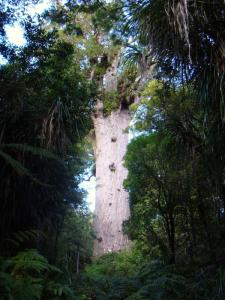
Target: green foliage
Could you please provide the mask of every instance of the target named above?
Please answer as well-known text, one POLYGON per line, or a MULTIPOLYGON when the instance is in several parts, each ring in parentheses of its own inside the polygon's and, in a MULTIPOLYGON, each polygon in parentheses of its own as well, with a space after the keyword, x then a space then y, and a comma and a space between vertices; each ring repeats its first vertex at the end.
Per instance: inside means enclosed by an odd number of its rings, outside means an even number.
POLYGON ((40 231, 36 230, 28 230, 24 231, 19 231, 15 233, 12 234, 12 238, 11 238, 5 241, 11 243, 11 246, 15 246, 17 249, 21 246, 20 245, 25 243, 28 241, 36 240, 41 238, 45 238, 44 234, 40 231))
POLYGON ((163 268, 157 267, 160 272, 154 271, 155 277, 150 276, 149 281, 133 296, 142 299, 183 299, 223 299, 224 282, 220 284, 223 277, 220 272, 224 269, 224 261, 222 258, 220 264, 215 263, 217 256, 223 255, 220 247, 224 242, 222 236, 224 220, 223 205, 223 193, 220 192, 219 183, 216 188, 214 184, 219 178, 224 178, 221 172, 224 168, 223 153, 220 159, 217 155, 224 152, 221 139, 217 146, 217 154, 210 150, 217 138, 211 139, 210 129, 204 127, 204 111, 201 106, 196 100, 197 96, 191 84, 183 87, 171 85, 162 81, 154 80, 148 83, 142 94, 141 104, 132 106, 135 116, 134 130, 139 132, 139 136, 130 143, 124 160, 129 173, 124 185, 130 193, 131 216, 125 225, 126 232, 136 243, 138 248, 151 259, 160 259, 167 263, 163 268), (171 268, 167 266, 171 262, 176 264, 171 268), (214 207, 218 207, 221 213, 218 220, 218 210, 214 207), (214 166, 209 162, 213 160, 214 166), (217 174, 217 180, 213 174, 217 174))
POLYGON ((134 250, 133 252, 124 251, 124 252, 108 254, 101 257, 94 261, 90 265, 85 268, 83 275, 83 279, 86 283, 85 289, 80 286, 80 294, 86 295, 87 299, 124 299, 130 294, 136 290, 137 286, 137 281, 131 277, 136 271, 138 265, 143 259, 138 251, 134 250))
POLYGON ((0 1, 0 51, 8 59, 8 63, 0 68, 0 165, 1 189, 0 251, 2 258, 0 262, 0 298, 5 299, 27 300, 70 299, 102 300, 185 299, 224 299, 225 282, 224 261, 225 186, 224 182, 225 157, 224 118, 224 1, 187 1, 153 0, 136 1, 126 0, 123 7, 121 1, 67 1, 65 5, 57 5, 47 14, 48 24, 40 18, 37 26, 27 19, 24 24, 27 43, 22 49, 14 49, 6 43, 4 25, 15 19, 14 13, 19 12, 21 1, 0 1), (91 115, 97 93, 102 94, 104 116, 109 115, 113 110, 131 107, 135 116, 134 130, 140 135, 130 143, 125 159, 129 174, 124 184, 130 195, 131 217, 124 225, 124 230, 135 243, 135 248, 130 251, 106 255, 90 263, 94 233, 92 227, 92 216, 86 210, 79 185, 90 157, 83 152, 87 149, 82 141, 91 127, 91 115), (125 59, 124 66, 119 69, 118 91, 102 93, 103 76, 113 60, 121 51, 125 59), (142 74, 154 63, 157 80, 150 81, 140 95, 141 103, 132 105, 138 87, 137 74, 142 74), (123 51, 121 45, 131 41, 130 45, 123 51), (127 25, 123 26, 121 17, 125 17, 127 25), (129 30, 122 33, 121 27, 129 30))
POLYGON ((48 14, 52 26, 56 27, 58 31, 61 40, 66 41, 76 46, 74 58, 77 64, 81 66, 84 74, 93 81, 95 81, 101 90, 103 76, 115 57, 121 51, 121 35, 117 31, 122 26, 117 26, 121 17, 121 2, 106 3, 105 1, 94 1, 94 3, 88 3, 81 1, 79 3, 68 1, 64 6, 58 6, 50 11, 48 14))
POLYGON ((148 49, 148 54, 153 57, 156 63, 157 73, 158 77, 181 84, 193 82, 194 88, 198 95, 198 99, 205 108, 206 118, 212 114, 217 117, 217 123, 223 123, 224 105, 224 83, 223 85, 224 69, 220 66, 224 58, 219 49, 221 49, 221 38, 223 34, 224 17, 223 12, 225 7, 223 1, 214 0, 209 2, 205 1, 196 3, 179 1, 155 0, 151 1, 147 0, 137 3, 131 0, 126 2, 125 8, 129 16, 128 23, 129 32, 146 45, 151 45, 148 49))
POLYGON ((103 97, 103 112, 105 116, 110 115, 111 112, 119 108, 120 103, 119 98, 118 92, 116 91, 107 91, 109 92, 104 92, 103 97))
POLYGON ((134 251, 124 251, 117 253, 113 253, 104 255, 99 258, 95 261, 93 261, 91 265, 86 267, 85 271, 88 277, 93 278, 93 279, 99 276, 109 276, 107 277, 113 276, 117 273, 117 276, 128 276, 132 275, 133 272, 135 272, 135 268, 141 263, 142 263, 143 258, 140 252, 136 249, 132 250, 134 251))
POLYGON ((0 276, 1 280, 0 289, 0 295, 1 299, 14 299, 23 300, 48 299, 46 295, 52 299, 74 299, 72 290, 69 286, 61 283, 59 283, 52 278, 53 274, 59 274, 60 270, 48 263, 47 259, 38 253, 36 249, 30 249, 18 253, 17 255, 6 260, 1 259, 0 268, 0 276))
MULTIPOLYGON (((19 161, 15 159, 5 151, 0 150, 0 156, 4 159, 5 163, 10 165, 20 176, 27 176, 37 184, 46 185, 46 184, 41 182, 36 178, 34 176, 31 171, 27 168, 19 161)), ((20 150, 24 153, 25 152, 29 152, 33 154, 34 155, 38 155, 41 157, 52 159, 56 160, 60 162, 59 158, 55 155, 49 151, 45 149, 34 147, 24 144, 1 144, 0 148, 5 149, 9 149, 20 150)))
POLYGON ((223 299, 224 294, 224 267, 218 268, 216 272, 213 266, 211 269, 205 268, 201 269, 201 275, 198 270, 184 266, 168 265, 159 260, 153 260, 142 256, 140 252, 134 249, 134 250, 113 254, 106 255, 94 261, 87 267, 82 275, 82 281, 78 284, 77 289, 79 294, 78 299, 105 300, 111 299, 124 300, 138 300, 157 299, 162 300, 166 299, 171 300, 178 300, 182 299, 189 300, 194 299, 198 300, 203 299, 223 299), (85 280, 85 288, 81 285, 85 280))
POLYGON ((98 8, 95 15, 93 17, 93 23, 96 27, 100 28, 105 31, 108 32, 114 27, 115 23, 116 22, 120 19, 121 15, 121 11, 122 5, 121 1, 113 1, 110 3, 101 3, 98 8))
POLYGON ((64 222, 62 227, 58 238, 57 257, 57 264, 64 273, 64 275, 71 283, 76 280, 76 278, 87 263, 90 262, 90 258, 92 255, 93 243, 95 236, 92 223, 92 216, 87 210, 83 208, 82 210, 77 210, 69 209, 65 217, 64 222))
MULTIPOLYGON (((41 18, 40 23, 35 25, 30 20, 25 23, 25 33, 28 43, 15 55, 11 56, 9 62, 0 68, 1 78, 0 140, 1 184, 1 229, 0 234, 1 246, 0 253, 10 255, 13 251, 8 242, 16 231, 39 230, 50 236, 48 243, 42 239, 37 239, 40 248, 45 248, 45 252, 54 259, 54 251, 58 233, 68 206, 76 207, 82 203, 82 192, 78 186, 81 178, 80 174, 85 168, 85 162, 82 158, 81 150, 75 144, 81 141, 91 127, 91 118, 90 114, 94 95, 91 84, 87 83, 79 67, 74 64, 74 47, 67 42, 63 42, 57 38, 55 31, 47 32, 43 29, 43 20, 41 18)), ((21 247, 25 247, 26 243, 30 246, 30 242, 26 241, 21 247)))

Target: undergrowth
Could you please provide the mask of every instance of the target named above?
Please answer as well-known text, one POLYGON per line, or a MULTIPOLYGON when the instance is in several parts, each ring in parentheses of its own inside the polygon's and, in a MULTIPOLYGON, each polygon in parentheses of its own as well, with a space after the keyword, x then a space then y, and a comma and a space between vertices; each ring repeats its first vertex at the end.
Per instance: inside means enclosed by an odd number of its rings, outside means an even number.
POLYGON ((165 264, 163 261, 145 258, 136 250, 133 251, 108 254, 101 257, 93 261, 92 264, 88 265, 82 275, 80 282, 76 288, 79 294, 78 299, 87 300, 150 300, 178 300, 182 299, 189 300, 222 300, 225 296, 224 290, 225 284, 225 271, 223 266, 184 266, 186 265, 178 266, 165 264))

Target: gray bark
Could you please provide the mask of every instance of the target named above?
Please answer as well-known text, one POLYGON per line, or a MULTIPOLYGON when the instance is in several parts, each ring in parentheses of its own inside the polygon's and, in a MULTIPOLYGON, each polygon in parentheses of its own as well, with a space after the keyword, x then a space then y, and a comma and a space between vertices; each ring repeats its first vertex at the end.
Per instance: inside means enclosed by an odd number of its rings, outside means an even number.
MULTIPOLYGON (((130 242, 127 236, 123 234, 122 223, 129 218, 130 213, 128 195, 127 191, 123 187, 123 182, 127 175, 127 171, 123 164, 123 158, 126 152, 128 141, 128 133, 123 131, 129 126, 130 120, 129 110, 119 110, 111 112, 110 116, 103 116, 103 105, 101 101, 97 102, 95 115, 93 118, 94 123, 96 143, 95 147, 96 167, 96 192, 95 215, 94 223, 97 236, 94 247, 94 256, 99 256, 106 253, 118 251, 124 249, 129 248, 130 242)), ((116 58, 112 65, 108 70, 103 80, 104 89, 107 91, 112 91, 117 89, 117 70, 118 58, 116 58)))

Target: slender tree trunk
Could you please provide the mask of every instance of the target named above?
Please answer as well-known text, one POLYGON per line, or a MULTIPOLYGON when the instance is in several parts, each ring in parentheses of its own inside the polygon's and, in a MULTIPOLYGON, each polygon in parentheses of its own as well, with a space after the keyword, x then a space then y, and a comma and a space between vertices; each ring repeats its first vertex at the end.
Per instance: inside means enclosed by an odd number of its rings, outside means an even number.
POLYGON ((170 259, 170 263, 173 264, 175 263, 175 230, 174 217, 171 213, 169 218, 170 228, 170 235, 169 240, 171 255, 170 259))
POLYGON ((214 259, 214 252, 212 239, 210 227, 211 224, 210 223, 211 220, 210 219, 207 215, 207 210, 205 206, 203 197, 199 189, 198 194, 198 206, 199 216, 203 226, 205 233, 206 237, 206 241, 208 245, 210 253, 212 259, 214 259))
POLYGON ((76 273, 79 274, 79 265, 80 257, 79 246, 77 246, 77 252, 76 265, 76 273))
POLYGON ((175 249, 175 230, 174 217, 170 212, 169 215, 165 216, 164 219, 165 217, 166 230, 168 242, 169 249, 170 253, 169 262, 172 264, 176 263, 175 262, 175 254, 176 256, 175 249))

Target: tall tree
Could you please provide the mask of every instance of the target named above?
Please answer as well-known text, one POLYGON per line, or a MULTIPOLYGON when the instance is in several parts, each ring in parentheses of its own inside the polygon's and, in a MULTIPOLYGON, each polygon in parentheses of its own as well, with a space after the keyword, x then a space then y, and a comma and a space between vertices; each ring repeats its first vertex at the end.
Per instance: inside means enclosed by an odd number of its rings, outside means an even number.
POLYGON ((127 177, 127 172, 123 164, 123 160, 128 142, 128 132, 126 132, 130 122, 129 105, 133 102, 135 97, 132 91, 131 84, 133 84, 137 75, 133 68, 132 72, 126 71, 122 71, 120 66, 123 49, 123 40, 119 27, 121 6, 119 1, 108 3, 96 1, 92 4, 86 5, 73 5, 70 2, 64 7, 59 7, 52 15, 56 20, 58 16, 65 16, 61 20, 63 24, 65 17, 66 12, 69 19, 65 21, 65 28, 62 34, 62 38, 68 40, 73 40, 80 50, 78 54, 79 59, 88 80, 95 82, 98 90, 97 99, 92 118, 94 125, 95 132, 94 143, 94 150, 96 162, 96 197, 95 218, 94 222, 97 236, 94 249, 94 255, 100 255, 105 253, 122 249, 128 247, 129 243, 127 236, 123 234, 122 224, 129 216, 128 194, 123 187, 123 180, 127 177), (67 7, 71 13, 68 14, 65 7, 67 7))

